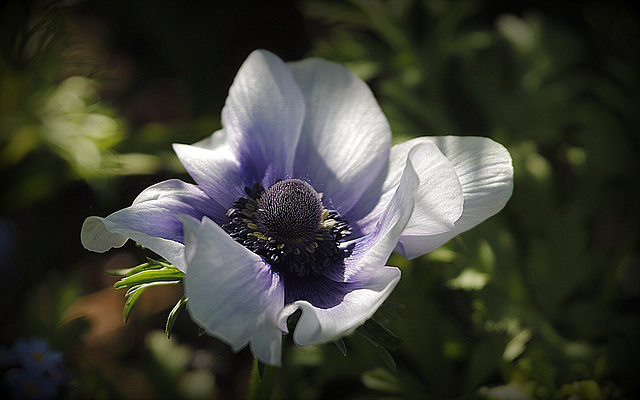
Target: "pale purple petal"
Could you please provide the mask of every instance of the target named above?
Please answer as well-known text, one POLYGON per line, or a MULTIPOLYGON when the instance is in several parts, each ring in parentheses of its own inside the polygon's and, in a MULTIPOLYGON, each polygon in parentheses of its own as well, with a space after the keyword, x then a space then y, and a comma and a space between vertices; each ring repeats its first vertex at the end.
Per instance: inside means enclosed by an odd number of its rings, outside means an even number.
POLYGON ((131 206, 113 213, 105 218, 97 217, 90 217, 85 220, 81 233, 81 241, 84 247, 91 251, 104 252, 113 247, 121 247, 129 238, 148 248, 163 257, 181 270, 186 271, 186 264, 184 259, 183 232, 182 224, 178 219, 178 214, 187 214, 199 219, 204 215, 216 214, 211 199, 196 186, 177 180, 169 180, 154 185, 146 189, 136 198, 131 206))
POLYGON ((278 318, 281 329, 285 328, 287 318, 298 309, 302 309, 302 314, 294 332, 294 342, 299 345, 317 344, 332 340, 352 331, 374 314, 377 309, 388 296, 400 279, 400 272, 397 268, 384 266, 409 218, 413 207, 413 202, 419 181, 410 159, 406 166, 394 195, 374 229, 370 234, 355 241, 352 255, 345 260, 344 284, 351 287, 338 304, 330 308, 317 307, 307 300, 299 300, 285 307, 280 313, 278 318))
POLYGON ((222 125, 229 145, 243 167, 245 174, 254 182, 272 181, 291 175, 294 155, 305 113, 305 103, 299 88, 284 63, 278 57, 267 51, 259 50, 251 53, 240 69, 230 89, 222 114, 222 125))
POLYGON ((185 227, 185 244, 189 270, 185 277, 185 291, 189 300, 188 309, 194 321, 204 328, 208 333, 225 341, 236 351, 249 343, 253 354, 262 362, 280 366, 282 331, 277 325, 277 314, 284 305, 284 291, 279 278, 260 257, 236 242, 220 227, 206 217, 201 222, 185 215, 181 218, 185 227))
POLYGON ((252 186, 254 182, 247 181, 240 164, 235 158, 233 153, 228 145, 224 144, 217 146, 213 149, 209 149, 196 146, 180 144, 174 144, 173 148, 179 159, 189 174, 203 191, 207 193, 219 211, 216 215, 209 216, 219 224, 227 221, 225 213, 238 198, 244 196, 244 186, 252 186))
POLYGON ((296 177, 310 180, 316 189, 323 193, 326 205, 336 207, 343 215, 353 206, 373 180, 384 170, 387 162, 391 140, 391 132, 387 121, 373 95, 367 85, 344 66, 319 59, 308 59, 298 62, 287 64, 302 92, 307 107, 304 123, 296 152, 294 171, 296 177))
POLYGON ((464 210, 462 215, 455 223, 454 227, 450 231, 435 235, 430 232, 421 231, 420 225, 409 222, 396 251, 408 258, 413 258, 430 251, 445 243, 452 238, 482 222, 502 209, 512 194, 513 186, 513 169, 511 157, 508 152, 503 146, 488 138, 478 137, 449 137, 430 137, 418 138, 411 141, 417 144, 432 143, 438 146, 454 167, 463 190, 464 200, 464 210))

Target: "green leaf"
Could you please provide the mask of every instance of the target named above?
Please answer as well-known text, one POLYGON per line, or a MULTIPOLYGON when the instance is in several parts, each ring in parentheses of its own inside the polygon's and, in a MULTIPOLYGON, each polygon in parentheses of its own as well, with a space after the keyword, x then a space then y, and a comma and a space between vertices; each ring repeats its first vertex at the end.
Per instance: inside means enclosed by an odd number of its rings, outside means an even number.
POLYGON ((172 330, 174 324, 180 311, 185 307, 187 303, 187 299, 186 295, 179 300, 169 314, 166 325, 165 331, 168 339, 170 338, 170 334, 172 330))
POLYGON ((397 336, 390 330, 373 318, 371 318, 364 323, 364 324, 357 328, 357 332, 365 336, 374 342, 388 349, 395 350, 403 340, 397 336))
POLYGON ((184 274, 183 272, 174 267, 169 268, 165 267, 158 269, 146 270, 123 278, 114 284, 114 289, 119 289, 149 283, 165 281, 182 281, 184 274))
POLYGON ((144 288, 145 289, 149 287, 156 286, 168 285, 179 284, 183 282, 180 280, 175 280, 173 281, 160 281, 147 283, 133 286, 129 288, 125 294, 125 296, 129 297, 130 296, 136 291, 144 288))
POLYGON ((126 323, 128 319, 132 308, 134 303, 136 302, 142 293, 146 288, 147 287, 139 287, 138 289, 134 291, 128 296, 123 309, 123 314, 124 320, 126 323))
POLYGON ((373 345, 376 352, 383 360, 389 369, 395 374, 397 374, 397 367, 395 361, 387 348, 395 349, 402 340, 385 327, 378 322, 370 318, 367 322, 356 329, 356 332, 362 335, 373 345))
POLYGON ((127 298, 123 311, 124 318, 125 322, 127 321, 132 308, 134 303, 138 300, 143 291, 150 287, 157 286, 175 284, 181 283, 181 280, 176 280, 174 281, 162 281, 146 283, 147 284, 136 285, 128 289, 125 295, 127 298))
POLYGON ((106 273, 113 276, 120 277, 124 277, 128 275, 133 269, 134 268, 127 268, 125 269, 119 269, 105 270, 105 274, 106 273))
POLYGON ((257 361, 257 368, 260 379, 262 381, 263 379, 266 366, 266 364, 258 360, 257 361))
POLYGON ((347 355, 347 349, 345 344, 342 338, 338 338, 334 343, 342 354, 345 356, 347 355))
POLYGON ((176 268, 169 263, 159 260, 155 260, 147 257, 147 262, 141 264, 132 268, 120 269, 106 270, 105 272, 109 274, 114 276, 125 277, 131 276, 140 272, 148 270, 166 268, 176 268))
POLYGON ((374 345, 374 349, 378 356, 382 358, 386 365, 393 374, 397 376, 397 366, 393 357, 388 350, 370 338, 366 336, 364 337, 374 345))

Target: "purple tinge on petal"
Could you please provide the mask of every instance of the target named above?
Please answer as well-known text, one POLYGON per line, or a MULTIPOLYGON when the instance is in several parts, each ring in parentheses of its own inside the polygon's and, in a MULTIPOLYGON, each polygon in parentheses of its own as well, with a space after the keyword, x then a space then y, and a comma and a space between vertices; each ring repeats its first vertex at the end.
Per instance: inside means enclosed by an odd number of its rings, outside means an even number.
POLYGON ((202 222, 187 216, 180 216, 186 229, 185 246, 186 258, 189 263, 189 269, 185 277, 185 292, 189 299, 188 309, 193 319, 210 334, 219 338, 231 345, 234 350, 238 350, 249 343, 253 353, 260 361, 275 365, 280 365, 280 354, 282 330, 278 328, 276 316, 284 304, 284 294, 280 278, 272 272, 261 258, 233 240, 223 229, 207 218, 203 218, 202 222))
POLYGON ((156 184, 146 189, 136 198, 131 206, 110 215, 106 218, 117 225, 144 233, 150 236, 171 240, 183 243, 183 226, 177 216, 181 214, 186 214, 198 219, 206 215, 212 218, 220 214, 220 210, 205 193, 196 186, 174 179, 156 184))
POLYGON ((113 247, 120 247, 130 238, 153 251, 182 270, 186 269, 183 251, 183 225, 177 217, 181 214, 186 214, 198 219, 204 216, 217 215, 220 211, 206 194, 196 186, 177 180, 169 180, 154 185, 146 189, 136 198, 131 206, 113 213, 105 218, 95 217, 88 217, 83 226, 81 233, 81 240, 84 247, 93 251, 104 252, 113 247))
POLYGON ((207 216, 219 224, 227 223, 226 212, 236 200, 244 195, 243 187, 253 185, 254 181, 245 181, 246 177, 243 172, 241 163, 236 160, 229 146, 222 144, 213 149, 209 149, 198 146, 179 144, 173 144, 174 151, 189 174, 196 182, 199 188, 206 192, 212 201, 210 207, 216 212, 207 216))
POLYGON ((278 315, 278 326, 285 332, 287 318, 297 310, 301 309, 302 313, 294 331, 293 338, 295 343, 301 346, 319 344, 327 342, 349 333, 370 318, 389 295, 400 279, 400 269, 393 267, 380 267, 375 270, 366 272, 358 278, 359 286, 345 295, 342 302, 334 307, 328 308, 319 308, 304 300, 300 300, 285 306, 278 315))
POLYGON ((230 89, 222 114, 222 126, 228 137, 228 143, 243 168, 244 175, 254 182, 273 183, 273 180, 282 178, 292 174, 294 155, 305 113, 305 102, 300 90, 283 61, 269 51, 259 50, 251 53, 239 70, 230 89))
POLYGON ((323 309, 334 307, 342 302, 345 295, 358 287, 354 283, 346 282, 337 282, 324 275, 315 275, 299 276, 294 273, 281 273, 280 275, 284 283, 285 291, 285 304, 289 304, 299 300, 306 300, 314 306, 323 309))

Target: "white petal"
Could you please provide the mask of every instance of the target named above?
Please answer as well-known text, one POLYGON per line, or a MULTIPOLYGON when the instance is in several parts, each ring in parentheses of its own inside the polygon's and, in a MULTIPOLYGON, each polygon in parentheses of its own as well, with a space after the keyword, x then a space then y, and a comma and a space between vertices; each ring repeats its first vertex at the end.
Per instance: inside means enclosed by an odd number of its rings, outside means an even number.
POLYGON ((298 309, 303 310, 293 334, 294 343, 301 346, 319 344, 333 340, 350 333, 372 316, 392 291, 400 279, 400 269, 393 267, 382 267, 368 276, 368 280, 362 282, 364 288, 354 290, 346 295, 341 303, 333 308, 323 309, 315 307, 306 301, 298 301, 283 308, 278 317, 280 329, 286 329, 286 321, 289 316, 298 309))
POLYGON ((324 193, 324 198, 334 204, 343 215, 355 204, 369 184, 375 179, 386 166, 391 140, 391 132, 387 121, 373 95, 367 85, 344 66, 319 59, 308 59, 298 62, 287 64, 302 91, 307 106, 304 123, 298 145, 294 168, 296 176, 310 180, 316 189, 324 193))
POLYGON ((278 318, 281 329, 285 330, 287 318, 299 308, 303 310, 293 335, 295 343, 299 345, 317 344, 332 340, 351 332, 373 315, 377 309, 390 294, 400 278, 400 272, 397 268, 384 266, 409 218, 413 207, 413 202, 419 182, 411 160, 407 163, 394 195, 373 231, 368 235, 357 240, 352 253, 345 261, 345 281, 355 284, 358 288, 346 294, 342 302, 335 307, 324 309, 316 307, 304 300, 297 301, 285 307, 280 313, 278 318))
POLYGON ((214 150, 220 146, 227 145, 227 135, 224 129, 220 129, 209 136, 197 142, 192 144, 192 146, 200 147, 205 149, 214 150))
POLYGON ((282 332, 277 325, 277 315, 284 305, 284 291, 278 276, 271 271, 261 258, 233 240, 224 230, 206 217, 200 222, 185 215, 182 219, 185 230, 185 244, 189 268, 185 278, 185 291, 188 298, 188 309, 194 321, 204 328, 208 333, 225 341, 236 351, 249 344, 254 355, 262 362, 274 365, 280 365, 282 332))
POLYGON ((92 251, 102 253, 114 248, 118 248, 123 246, 129 238, 118 233, 114 233, 110 231, 105 227, 104 218, 92 216, 85 219, 81 229, 81 242, 85 248, 92 251))
POLYGON ((90 217, 85 220, 81 232, 81 241, 84 247, 91 251, 104 252, 113 247, 121 247, 129 238, 148 248, 164 258, 183 271, 186 270, 182 240, 182 225, 178 218, 178 214, 186 214, 199 218, 217 213, 210 198, 196 186, 188 184, 178 180, 169 180, 154 185, 146 189, 136 198, 131 206, 113 213, 105 218, 97 217, 90 217))
POLYGON ((222 114, 222 122, 227 141, 243 166, 254 182, 262 182, 267 174, 271 180, 280 179, 291 174, 294 155, 305 113, 304 99, 290 72, 278 57, 268 51, 260 50, 251 53, 239 70, 230 89, 222 114))
POLYGON ((215 220, 221 222, 230 206, 240 197, 245 196, 243 188, 256 182, 246 182, 241 170, 241 165, 234 157, 229 145, 218 145, 213 150, 194 145, 174 144, 173 147, 176 154, 190 176, 195 180, 199 187, 209 195, 223 211, 215 220))
POLYGON ((361 230, 365 232, 369 231, 381 209, 385 207, 396 188, 405 165, 410 157, 420 181, 416 196, 413 212, 402 236, 413 235, 428 236, 450 231, 463 212, 464 197, 462 187, 455 170, 452 164, 435 144, 418 139, 414 139, 395 146, 391 150, 389 171, 382 187, 383 193, 375 209, 368 215, 360 220, 353 216, 354 224, 361 230))
POLYGON ((488 138, 478 137, 427 137, 415 139, 411 142, 422 143, 432 143, 438 146, 454 167, 463 190, 464 200, 464 210, 462 215, 456 222, 452 230, 436 235, 421 233, 419 225, 407 224, 412 228, 404 232, 396 251, 408 258, 413 258, 430 251, 438 247, 459 234, 475 226, 496 213, 502 209, 512 194, 513 186, 513 169, 512 162, 509 152, 500 144, 488 138))

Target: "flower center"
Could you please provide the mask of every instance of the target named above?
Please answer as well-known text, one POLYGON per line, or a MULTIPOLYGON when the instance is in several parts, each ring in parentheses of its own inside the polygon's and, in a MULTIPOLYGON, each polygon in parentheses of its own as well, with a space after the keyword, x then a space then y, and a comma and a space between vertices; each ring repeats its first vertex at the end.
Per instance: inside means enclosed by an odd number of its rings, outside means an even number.
POLYGON ((306 182, 296 179, 288 179, 277 182, 267 189, 260 199, 260 203, 257 212, 257 219, 267 235, 274 236, 284 242, 297 242, 308 238, 318 229, 322 218, 323 206, 320 197, 311 185, 306 182))
POLYGON ((276 182, 266 190, 259 182, 251 187, 245 187, 246 197, 239 198, 226 213, 230 221, 222 226, 232 238, 260 256, 269 264, 275 272, 293 272, 300 276, 304 276, 310 273, 316 274, 325 268, 338 265, 348 256, 351 250, 343 245, 344 238, 350 235, 352 230, 345 218, 336 211, 326 209, 321 201, 321 197, 310 184, 298 179, 289 179, 276 182))

